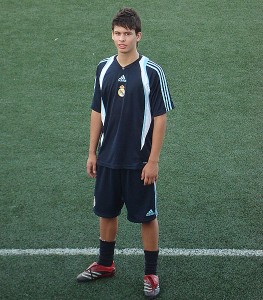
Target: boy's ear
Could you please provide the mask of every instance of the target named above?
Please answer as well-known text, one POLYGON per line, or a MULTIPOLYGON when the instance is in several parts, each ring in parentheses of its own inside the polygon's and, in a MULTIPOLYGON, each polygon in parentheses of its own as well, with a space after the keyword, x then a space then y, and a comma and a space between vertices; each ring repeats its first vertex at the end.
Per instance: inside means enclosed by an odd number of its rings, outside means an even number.
POLYGON ((141 39, 142 37, 142 32, 138 32, 136 36, 137 37, 137 41, 138 43, 141 39))

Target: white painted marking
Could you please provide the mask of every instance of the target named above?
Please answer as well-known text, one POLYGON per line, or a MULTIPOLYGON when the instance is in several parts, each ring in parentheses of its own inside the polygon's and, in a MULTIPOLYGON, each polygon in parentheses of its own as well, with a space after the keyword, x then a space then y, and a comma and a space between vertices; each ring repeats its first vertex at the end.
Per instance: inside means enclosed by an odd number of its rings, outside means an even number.
MULTIPOLYGON (((224 257, 228 256, 235 257, 263 257, 263 250, 236 249, 183 249, 171 248, 161 248, 159 252, 160 256, 209 256, 224 257)), ((21 256, 30 255, 28 256, 37 255, 43 256, 60 255, 64 256, 71 255, 99 255, 99 249, 97 248, 72 249, 68 248, 49 248, 47 249, 0 249, 0 256, 21 256)), ((126 248, 124 249, 115 249, 115 255, 125 255, 127 256, 132 255, 143 255, 144 253, 143 249, 133 248, 126 248)))

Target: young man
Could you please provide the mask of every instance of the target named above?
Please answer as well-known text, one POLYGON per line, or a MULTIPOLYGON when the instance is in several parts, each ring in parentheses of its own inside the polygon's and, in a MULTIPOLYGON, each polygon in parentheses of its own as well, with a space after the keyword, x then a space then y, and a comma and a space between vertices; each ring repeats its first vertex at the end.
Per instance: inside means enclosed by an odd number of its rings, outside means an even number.
POLYGON ((174 107, 168 88, 165 76, 161 67, 138 53, 137 46, 142 36, 140 18, 133 9, 124 8, 119 11, 112 21, 112 38, 117 49, 117 54, 100 62, 97 68, 91 116, 89 155, 87 162, 87 172, 92 178, 96 178, 94 197, 94 213, 100 217, 100 251, 98 261, 91 265, 77 277, 77 282, 85 282, 100 278, 113 276, 115 272, 115 265, 113 260, 115 244, 118 226, 118 217, 124 204, 126 205, 128 221, 141 223, 141 229, 145 260, 144 292, 147 297, 156 297, 160 292, 159 279, 156 274, 158 254, 158 233, 156 183, 158 176, 158 163, 166 128, 166 113, 174 107), (99 144, 98 158, 96 153, 99 144))

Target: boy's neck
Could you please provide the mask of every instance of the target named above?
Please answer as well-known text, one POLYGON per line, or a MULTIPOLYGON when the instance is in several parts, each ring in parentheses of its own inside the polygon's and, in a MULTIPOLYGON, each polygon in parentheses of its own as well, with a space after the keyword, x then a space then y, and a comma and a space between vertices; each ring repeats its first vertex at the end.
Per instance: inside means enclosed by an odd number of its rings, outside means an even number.
POLYGON ((137 60, 139 58, 139 54, 136 49, 136 51, 132 53, 118 53, 117 58, 118 63, 123 67, 125 67, 137 60))

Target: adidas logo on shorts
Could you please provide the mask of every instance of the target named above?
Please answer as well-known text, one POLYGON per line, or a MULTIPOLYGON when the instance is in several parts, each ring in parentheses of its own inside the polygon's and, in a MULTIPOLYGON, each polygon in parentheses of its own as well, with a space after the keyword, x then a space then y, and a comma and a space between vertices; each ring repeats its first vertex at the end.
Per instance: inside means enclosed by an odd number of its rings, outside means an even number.
POLYGON ((146 215, 147 217, 150 216, 155 215, 154 211, 152 209, 150 210, 149 211, 146 215))

